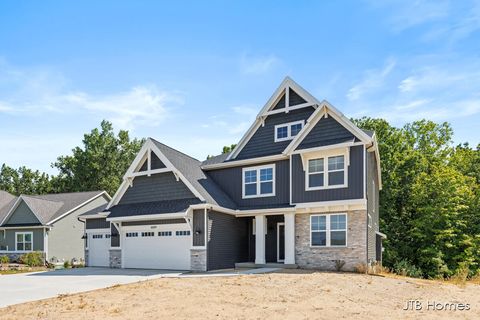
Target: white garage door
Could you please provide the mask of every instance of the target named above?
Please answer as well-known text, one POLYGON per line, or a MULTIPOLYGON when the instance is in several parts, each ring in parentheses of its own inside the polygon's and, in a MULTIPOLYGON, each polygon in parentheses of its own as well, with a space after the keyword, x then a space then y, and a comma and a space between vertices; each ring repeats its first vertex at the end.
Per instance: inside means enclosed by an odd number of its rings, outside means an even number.
POLYGON ((183 223, 181 224, 172 224, 141 226, 130 226, 122 228, 123 237, 122 251, 124 268, 161 269, 174 270, 190 270, 190 250, 192 243, 192 237, 188 224, 183 223))
POLYGON ((88 237, 87 241, 88 247, 88 266, 103 267, 109 267, 109 258, 110 236, 110 230, 102 232, 98 231, 88 233, 88 237))

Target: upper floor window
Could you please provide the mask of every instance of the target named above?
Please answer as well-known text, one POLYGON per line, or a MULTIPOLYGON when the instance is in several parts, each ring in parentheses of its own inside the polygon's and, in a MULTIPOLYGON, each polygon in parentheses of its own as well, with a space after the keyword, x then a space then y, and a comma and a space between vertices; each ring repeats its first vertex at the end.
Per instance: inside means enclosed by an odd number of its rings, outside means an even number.
POLYGON ((300 121, 299 121, 288 123, 277 125, 275 127, 275 142, 285 141, 287 140, 291 140, 300 132, 304 125, 304 121, 302 120, 300 121))
POLYGON ((242 173, 242 198, 249 198, 271 196, 275 196, 275 165, 268 165, 255 167, 243 168, 242 173))
POLYGON ((347 187, 347 172, 345 162, 346 154, 337 155, 321 157, 308 160, 308 165, 306 169, 306 190, 312 190, 332 188, 347 187))

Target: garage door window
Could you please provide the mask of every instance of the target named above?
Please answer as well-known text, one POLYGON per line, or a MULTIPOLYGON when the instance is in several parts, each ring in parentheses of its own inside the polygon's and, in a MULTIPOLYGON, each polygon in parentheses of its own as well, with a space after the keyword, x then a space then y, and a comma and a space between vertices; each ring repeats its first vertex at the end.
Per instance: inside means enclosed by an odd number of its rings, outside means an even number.
POLYGON ((152 237, 156 234, 153 232, 142 232, 141 235, 143 237, 152 237))
POLYGON ((188 236, 190 235, 190 231, 188 230, 186 231, 176 231, 176 236, 188 236))
POLYGON ((126 237, 138 237, 138 232, 127 232, 126 235, 126 237))
POLYGON ((103 235, 99 234, 95 234, 91 237, 94 239, 102 239, 103 237, 103 235))
POLYGON ((158 236, 164 237, 165 236, 172 236, 172 232, 170 231, 160 231, 162 232, 158 232, 158 236))

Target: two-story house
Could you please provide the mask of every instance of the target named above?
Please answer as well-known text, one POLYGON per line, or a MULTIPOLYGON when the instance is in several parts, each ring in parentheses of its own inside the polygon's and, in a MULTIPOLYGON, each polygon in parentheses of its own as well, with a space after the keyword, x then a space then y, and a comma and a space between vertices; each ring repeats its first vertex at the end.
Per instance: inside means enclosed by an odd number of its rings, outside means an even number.
POLYGON ((344 270, 351 270, 357 265, 381 260, 381 240, 384 235, 379 232, 378 198, 381 185, 380 162, 375 133, 358 128, 338 110, 325 101, 319 101, 287 76, 267 102, 249 129, 232 152, 210 158, 201 162, 149 137, 126 173, 122 184, 103 212, 84 215, 87 236, 86 255, 88 264, 92 266, 169 269, 202 271, 252 265, 262 266, 271 263, 308 268, 333 269, 337 261, 345 261, 344 270))

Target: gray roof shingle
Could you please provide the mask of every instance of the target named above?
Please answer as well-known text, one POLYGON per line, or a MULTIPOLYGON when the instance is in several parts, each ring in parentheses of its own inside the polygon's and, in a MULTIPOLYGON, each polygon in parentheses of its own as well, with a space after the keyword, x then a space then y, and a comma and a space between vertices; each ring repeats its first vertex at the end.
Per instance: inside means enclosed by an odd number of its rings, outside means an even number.
MULTIPOLYGON (((80 192, 39 195, 21 195, 21 197, 38 218, 42 224, 46 224, 51 221, 59 217, 84 203, 89 200, 103 193, 105 191, 91 191, 87 192, 80 192)), ((9 212, 15 201, 12 204, 6 211, 3 217, 9 212)))
POLYGON ((232 209, 236 209, 236 205, 229 197, 201 168, 201 162, 185 154, 159 142, 154 139, 150 138, 175 168, 179 170, 191 184, 205 199, 207 203, 213 204, 232 209))
POLYGON ((14 204, 17 198, 17 197, 5 191, 1 190, 0 191, 0 223, 1 223, 10 210, 11 208, 14 204))
POLYGON ((123 217, 143 215, 172 213, 183 212, 187 210, 190 205, 202 203, 198 198, 190 198, 188 199, 166 200, 162 201, 150 202, 135 203, 123 204, 114 206, 109 209, 110 213, 107 218, 123 217))

